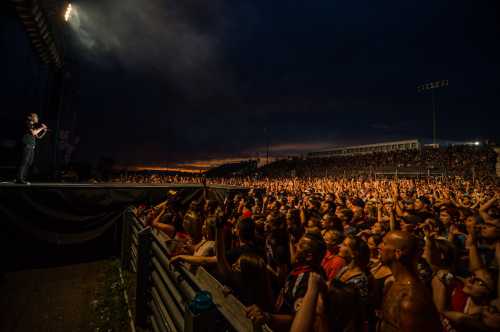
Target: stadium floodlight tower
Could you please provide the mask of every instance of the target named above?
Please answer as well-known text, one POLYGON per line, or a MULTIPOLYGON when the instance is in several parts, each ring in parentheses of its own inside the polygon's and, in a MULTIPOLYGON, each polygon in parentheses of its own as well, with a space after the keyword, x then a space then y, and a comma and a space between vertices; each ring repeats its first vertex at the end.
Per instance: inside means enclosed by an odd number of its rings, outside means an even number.
POLYGON ((436 89, 443 88, 448 86, 448 80, 442 80, 440 81, 436 81, 429 83, 424 84, 417 86, 417 90, 418 92, 422 92, 430 90, 431 92, 432 101, 433 121, 433 144, 436 144, 436 111, 437 105, 436 107, 437 102, 435 101, 436 97, 434 92, 436 89))
POLYGON ((72 76, 67 65, 68 56, 67 55, 68 47, 67 43, 69 30, 72 18, 76 14, 75 9, 70 2, 64 2, 67 4, 64 10, 64 14, 61 19, 65 19, 62 27, 61 25, 61 34, 60 47, 61 47, 63 56, 62 65, 60 69, 60 77, 59 98, 57 110, 57 118, 54 143, 53 144, 53 174, 54 178, 58 178, 59 174, 59 147, 58 147, 61 129, 61 120, 63 109, 67 109, 68 101, 68 95, 67 80, 72 76))

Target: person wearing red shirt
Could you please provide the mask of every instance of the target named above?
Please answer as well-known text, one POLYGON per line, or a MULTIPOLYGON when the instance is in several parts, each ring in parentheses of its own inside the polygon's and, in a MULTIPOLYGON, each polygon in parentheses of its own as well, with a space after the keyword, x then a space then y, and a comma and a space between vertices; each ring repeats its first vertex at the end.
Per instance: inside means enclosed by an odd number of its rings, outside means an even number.
POLYGON ((341 253, 339 253, 339 245, 342 241, 342 237, 341 233, 335 230, 328 230, 323 233, 323 238, 327 246, 327 250, 321 264, 326 275, 327 281, 331 281, 337 274, 346 264, 346 261, 343 257, 341 253))

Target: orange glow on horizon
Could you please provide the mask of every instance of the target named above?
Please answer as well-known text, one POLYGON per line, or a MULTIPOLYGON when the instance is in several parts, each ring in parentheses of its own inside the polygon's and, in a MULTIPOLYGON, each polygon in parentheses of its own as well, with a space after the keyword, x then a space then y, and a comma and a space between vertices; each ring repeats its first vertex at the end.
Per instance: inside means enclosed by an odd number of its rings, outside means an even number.
POLYGON ((115 166, 115 169, 126 169, 130 171, 155 171, 193 173, 204 173, 210 169, 216 167, 220 166, 224 164, 241 162, 249 160, 254 158, 223 158, 217 159, 202 160, 182 163, 166 165, 162 166, 163 165, 119 165, 115 166))
POLYGON ((151 166, 129 166, 125 168, 129 171, 158 171, 171 172, 192 173, 204 173, 208 170, 207 169, 187 168, 173 167, 151 166))

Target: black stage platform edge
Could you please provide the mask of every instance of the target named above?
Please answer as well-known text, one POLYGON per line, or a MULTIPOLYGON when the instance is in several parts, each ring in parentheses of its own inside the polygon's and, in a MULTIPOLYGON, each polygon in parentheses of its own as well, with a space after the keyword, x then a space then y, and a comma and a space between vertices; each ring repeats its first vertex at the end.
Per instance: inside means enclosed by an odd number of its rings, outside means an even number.
POLYGON ((80 261, 90 261, 119 255, 123 217, 124 213, 131 205, 142 204, 154 205, 171 198, 171 191, 175 191, 175 197, 172 201, 180 211, 185 211, 193 200, 199 201, 204 197, 222 202, 232 195, 249 190, 244 188, 231 186, 204 186, 200 184, 157 184, 89 183, 60 183, 38 182, 27 185, 4 182, 0 184, 0 259, 2 263, 0 269, 15 270, 61 264, 80 261))
MULTIPOLYGON (((175 184, 177 183, 167 184, 144 184, 136 183, 138 184, 115 183, 69 183, 47 182, 32 182, 29 184, 20 184, 13 182, 0 182, 0 188, 53 188, 74 188, 117 189, 138 189, 155 188, 153 189, 163 188, 167 189, 174 188, 204 188, 202 184, 191 183, 175 184)), ((207 188, 221 189, 234 190, 240 189, 244 190, 249 188, 239 186, 225 185, 212 185, 208 184, 207 188)))

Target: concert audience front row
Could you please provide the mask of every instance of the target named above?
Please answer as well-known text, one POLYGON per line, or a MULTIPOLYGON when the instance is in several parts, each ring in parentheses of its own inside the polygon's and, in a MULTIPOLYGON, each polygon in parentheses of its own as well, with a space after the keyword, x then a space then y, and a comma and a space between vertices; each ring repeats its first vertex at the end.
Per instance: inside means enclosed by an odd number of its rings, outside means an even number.
POLYGON ((257 324, 265 324, 276 331, 500 331, 500 190, 494 183, 473 183, 459 179, 396 180, 322 179, 308 180, 282 179, 247 184, 252 187, 247 194, 238 194, 222 203, 211 201, 192 202, 186 211, 181 211, 174 198, 153 208, 139 207, 135 212, 143 222, 174 239, 178 243, 171 261, 175 264, 202 265, 233 292, 247 308, 247 316, 257 324))

